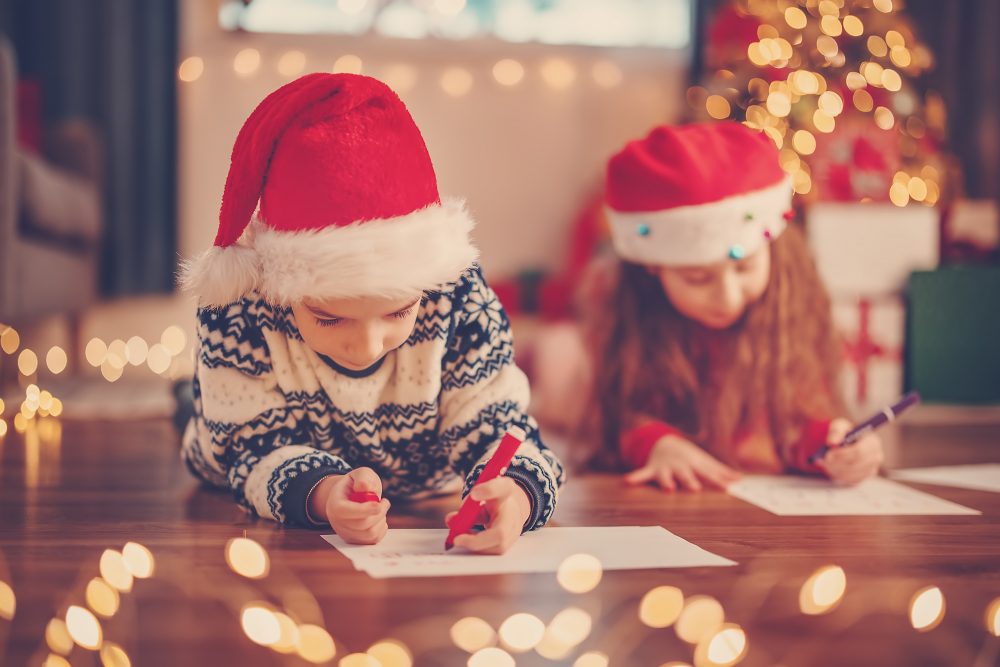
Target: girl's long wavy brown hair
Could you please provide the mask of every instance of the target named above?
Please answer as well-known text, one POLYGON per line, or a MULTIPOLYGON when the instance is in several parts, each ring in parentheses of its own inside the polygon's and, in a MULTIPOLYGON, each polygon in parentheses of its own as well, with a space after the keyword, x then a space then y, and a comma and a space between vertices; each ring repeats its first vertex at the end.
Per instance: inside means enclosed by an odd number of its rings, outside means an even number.
POLYGON ((832 326, 829 297, 822 285, 801 232, 793 223, 771 245, 770 283, 760 300, 750 306, 739 322, 725 331, 711 331, 681 315, 666 297, 658 278, 643 266, 619 261, 604 294, 584 309, 585 328, 594 363, 593 408, 588 431, 602 438, 592 463, 601 467, 620 467, 619 435, 642 417, 664 420, 679 428, 721 460, 732 461, 731 444, 740 432, 764 422, 778 447, 794 441, 804 420, 830 418, 844 414, 836 389, 842 348, 832 326))

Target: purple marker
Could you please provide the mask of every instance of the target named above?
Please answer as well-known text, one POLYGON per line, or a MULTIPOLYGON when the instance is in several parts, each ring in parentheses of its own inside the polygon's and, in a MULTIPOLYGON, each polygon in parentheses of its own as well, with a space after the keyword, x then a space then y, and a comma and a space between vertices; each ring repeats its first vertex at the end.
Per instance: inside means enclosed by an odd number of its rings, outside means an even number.
MULTIPOLYGON (((918 392, 914 391, 906 394, 896 403, 884 409, 858 425, 846 434, 840 446, 851 445, 864 435, 886 423, 894 421, 903 411, 919 403, 920 397, 918 392)), ((809 463, 814 464, 825 456, 829 450, 835 448, 824 444, 819 450, 809 458, 809 463)))

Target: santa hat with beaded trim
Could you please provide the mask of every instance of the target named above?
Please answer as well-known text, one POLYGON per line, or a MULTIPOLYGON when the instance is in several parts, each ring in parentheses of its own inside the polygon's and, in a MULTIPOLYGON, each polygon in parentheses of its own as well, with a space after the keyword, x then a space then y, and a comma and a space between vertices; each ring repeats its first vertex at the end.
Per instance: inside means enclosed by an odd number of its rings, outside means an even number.
POLYGON ((703 265, 748 256, 781 234, 791 213, 792 183, 779 164, 777 148, 768 136, 733 121, 722 122, 658 127, 642 140, 632 141, 608 162, 606 189, 606 204, 614 249, 622 259, 641 264, 667 266, 703 265))
POLYGON ((184 288, 198 295, 201 306, 225 306, 254 291, 271 303, 287 305, 307 297, 315 299, 372 296, 399 298, 441 287, 456 280, 479 256, 469 236, 474 224, 461 201, 441 201, 434 170, 420 132, 399 97, 379 80, 360 75, 315 73, 301 77, 268 95, 247 119, 236 139, 222 201, 219 226, 213 247, 183 266, 181 280, 184 288))

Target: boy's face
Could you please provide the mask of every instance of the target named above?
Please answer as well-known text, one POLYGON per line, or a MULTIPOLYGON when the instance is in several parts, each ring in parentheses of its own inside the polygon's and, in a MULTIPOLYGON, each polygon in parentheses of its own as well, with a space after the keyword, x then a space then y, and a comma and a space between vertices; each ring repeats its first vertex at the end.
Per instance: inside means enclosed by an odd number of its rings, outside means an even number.
POLYGON ((656 267, 651 270, 659 279, 667 298, 681 314, 711 329, 725 329, 736 323, 742 316, 748 307, 762 297, 768 285, 770 273, 770 245, 765 243, 759 251, 740 260, 726 260, 714 264, 682 267, 656 267))
POLYGON ((361 371, 369 368, 390 351, 396 349, 408 339, 415 325, 421 301, 420 295, 402 299, 368 298, 306 300, 291 306, 297 326, 306 344, 316 352, 325 355, 338 364, 350 370, 361 371))

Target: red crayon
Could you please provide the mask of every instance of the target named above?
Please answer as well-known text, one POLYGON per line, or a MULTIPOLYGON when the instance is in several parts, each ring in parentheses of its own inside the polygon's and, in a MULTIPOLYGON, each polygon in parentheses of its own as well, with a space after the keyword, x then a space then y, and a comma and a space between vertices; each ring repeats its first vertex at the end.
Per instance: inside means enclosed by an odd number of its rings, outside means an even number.
MULTIPOLYGON (((503 475, 517 450, 526 437, 526 433, 520 427, 511 426, 506 433, 477 480, 476 485, 484 483, 503 475)), ((460 535, 468 533, 477 522, 481 511, 481 504, 471 498, 471 490, 450 524, 450 528, 445 545, 445 550, 450 550, 454 545, 454 539, 460 535)))
POLYGON ((349 493, 349 500, 353 502, 363 503, 368 502, 380 502, 380 497, 376 493, 369 491, 359 491, 357 492, 353 491, 349 493))

